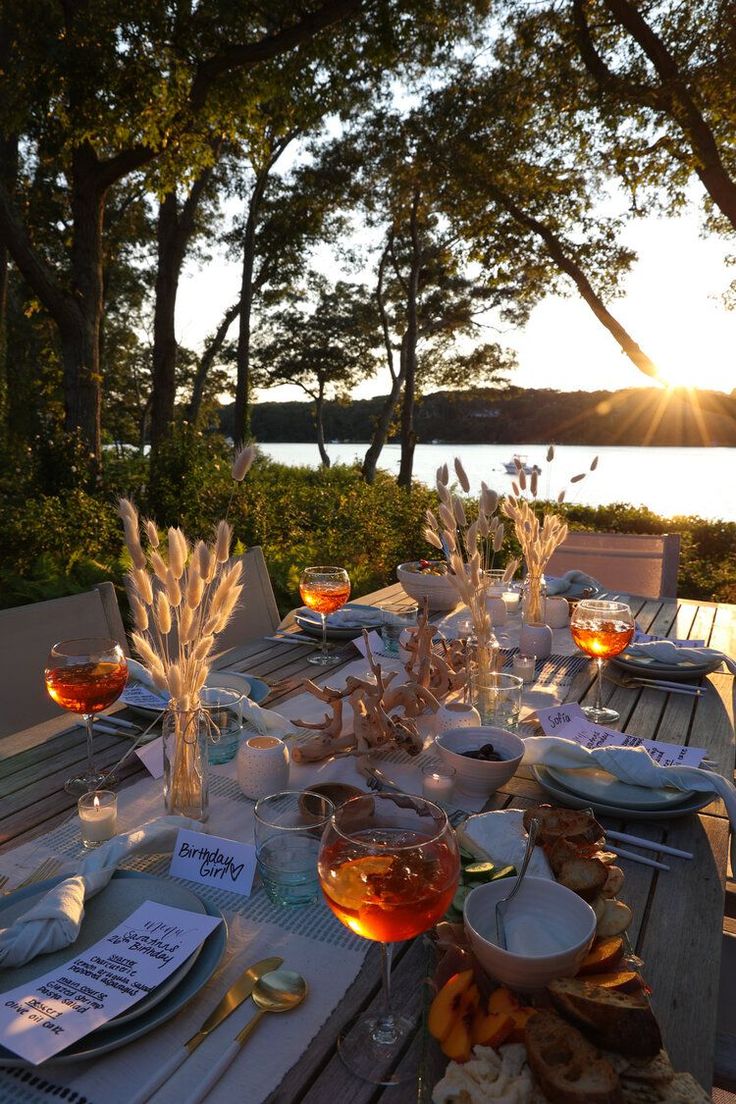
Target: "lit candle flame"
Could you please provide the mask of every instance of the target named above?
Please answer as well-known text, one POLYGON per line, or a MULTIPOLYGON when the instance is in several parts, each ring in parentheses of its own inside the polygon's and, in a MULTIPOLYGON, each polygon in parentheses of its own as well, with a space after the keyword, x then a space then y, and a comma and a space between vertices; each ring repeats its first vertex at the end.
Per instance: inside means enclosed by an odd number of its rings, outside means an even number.
POLYGON ((93 801, 93 806, 96 811, 100 807, 100 803, 99 799, 95 794, 93 801))

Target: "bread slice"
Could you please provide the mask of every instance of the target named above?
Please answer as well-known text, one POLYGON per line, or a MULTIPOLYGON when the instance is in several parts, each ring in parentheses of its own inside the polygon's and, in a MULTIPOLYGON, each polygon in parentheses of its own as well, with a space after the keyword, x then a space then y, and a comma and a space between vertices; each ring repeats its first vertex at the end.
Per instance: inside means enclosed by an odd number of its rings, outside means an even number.
POLYGON ((584 899, 590 901, 599 895, 606 883, 608 876, 608 868, 595 858, 578 858, 565 861, 556 873, 557 881, 561 884, 572 890, 584 899))
POLYGON ((525 1027, 525 1040, 528 1063, 537 1082, 551 1104, 624 1104, 618 1077, 610 1063, 587 1041, 579 1031, 552 1011, 539 1011, 529 1018, 525 1027))
POLYGON ((588 985, 581 979, 559 979, 549 984, 548 991, 553 1003, 563 1015, 570 1016, 597 1046, 631 1057, 654 1057, 662 1048, 661 1032, 644 992, 624 992, 588 985))
POLYGON ((627 1077, 621 1078, 623 1104, 711 1104, 711 1098, 689 1073, 678 1073, 667 1083, 649 1083, 638 1080, 631 1080, 627 1077))
POLYGON ((555 807, 545 804, 529 807, 523 814, 523 826, 528 830, 532 819, 540 820, 539 843, 553 843, 558 837, 565 837, 572 841, 578 840, 581 842, 594 843, 602 839, 604 835, 603 829, 589 810, 577 810, 555 807))

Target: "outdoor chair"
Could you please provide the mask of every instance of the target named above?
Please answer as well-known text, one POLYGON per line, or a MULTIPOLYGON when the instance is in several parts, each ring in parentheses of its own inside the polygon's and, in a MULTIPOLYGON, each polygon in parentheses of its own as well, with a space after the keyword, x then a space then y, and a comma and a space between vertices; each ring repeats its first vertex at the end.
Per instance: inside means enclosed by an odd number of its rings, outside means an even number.
POLYGON ((125 632, 113 584, 105 581, 89 591, 61 598, 29 604, 0 611, 0 737, 25 729, 59 715, 60 709, 47 694, 44 681, 44 669, 51 646, 62 640, 89 637, 110 637, 119 642, 127 656, 128 652, 125 632))
POLYGON ((548 575, 559 576, 570 570, 578 570, 590 575, 608 590, 619 591, 649 598, 676 598, 680 543, 680 534, 640 534, 577 531, 569 533, 564 543, 552 554, 546 569, 548 575))

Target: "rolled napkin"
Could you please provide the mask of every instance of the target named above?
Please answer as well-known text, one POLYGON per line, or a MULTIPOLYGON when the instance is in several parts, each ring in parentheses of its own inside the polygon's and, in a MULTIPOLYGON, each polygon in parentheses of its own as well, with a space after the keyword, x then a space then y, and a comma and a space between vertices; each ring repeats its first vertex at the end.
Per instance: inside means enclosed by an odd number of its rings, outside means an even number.
POLYGON ((652 789, 671 788, 702 793, 710 793, 721 798, 726 806, 732 827, 736 829, 736 789, 732 783, 717 773, 687 766, 659 766, 643 748, 597 748, 590 750, 573 741, 557 737, 540 736, 526 738, 523 764, 535 764, 573 770, 599 767, 625 783, 652 789))
POLYGON ((243 722, 249 725, 262 735, 284 738, 294 734, 299 731, 294 722, 275 711, 263 708, 249 699, 243 697, 241 704, 243 722))
POLYGON ((599 593, 601 587, 599 582, 582 571, 571 570, 559 577, 550 577, 546 579, 546 589, 548 595, 580 596, 589 588, 593 588, 593 594, 599 593))
MULTIPOLYGON (((377 626, 382 623, 383 615, 381 609, 367 605, 349 604, 327 616, 327 623, 330 628, 340 629, 359 628, 371 626, 377 626)), ((311 620, 317 618, 315 612, 303 606, 298 612, 300 616, 311 620)))
MULTIPOLYGON (((508 809, 483 813, 469 817, 457 831, 460 843, 473 853, 475 844, 496 864, 512 864, 519 870, 524 856, 527 840, 527 833, 523 826, 523 810, 508 809)), ((554 878, 545 854, 540 847, 536 847, 531 856, 528 873, 534 876, 544 878, 554 878)))
POLYGON ((723 652, 707 647, 691 647, 680 645, 670 640, 660 640, 629 644, 623 655, 650 659, 654 662, 674 666, 686 664, 690 662, 701 665, 710 660, 717 660, 725 664, 732 674, 736 674, 736 661, 723 652))
POLYGON ((170 850, 180 828, 201 829, 199 822, 180 816, 164 816, 109 840, 81 861, 78 873, 63 880, 48 892, 27 912, 18 917, 11 926, 0 930, 0 967, 19 967, 41 954, 51 953, 73 943, 78 936, 84 915, 84 903, 107 885, 122 859, 129 855, 170 850))

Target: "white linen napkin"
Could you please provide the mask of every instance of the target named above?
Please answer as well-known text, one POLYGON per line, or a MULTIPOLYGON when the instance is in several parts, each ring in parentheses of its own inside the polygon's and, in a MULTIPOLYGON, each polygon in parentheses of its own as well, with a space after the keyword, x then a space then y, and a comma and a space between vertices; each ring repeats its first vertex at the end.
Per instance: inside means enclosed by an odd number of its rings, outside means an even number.
MULTIPOLYGON (((365 605, 354 605, 348 604, 327 616, 327 623, 329 628, 342 629, 355 628, 381 625, 383 618, 383 612, 378 608, 365 605)), ((318 619, 314 611, 302 606, 297 612, 302 616, 311 620, 318 619)))
MULTIPOLYGON (((478 814, 470 817, 465 821, 458 833, 462 842, 464 837, 468 837, 471 843, 477 843, 491 858, 497 864, 510 864, 515 866, 518 872, 522 864, 527 842, 527 833, 523 826, 523 810, 507 809, 478 814)), ((553 875, 545 854, 541 847, 535 847, 530 860, 528 873, 533 876, 551 879, 553 875)))
POLYGON ((647 642, 633 643, 627 647, 626 654, 641 658, 649 658, 655 662, 674 666, 689 662, 700 664, 709 660, 719 660, 724 663, 732 674, 736 674, 736 661, 721 651, 706 647, 691 647, 679 645, 670 640, 660 640, 647 642))
POLYGON ((581 594, 588 588, 594 588, 596 594, 601 588, 600 583, 588 574, 578 570, 571 570, 559 577, 550 577, 546 579, 546 589, 548 595, 562 595, 567 594, 571 596, 581 594))
POLYGON ((254 728, 259 734, 281 738, 293 735, 299 731, 298 727, 291 721, 276 711, 263 708, 249 699, 243 698, 241 702, 241 710, 244 723, 254 728))
POLYGON ((714 794, 720 797, 726 806, 732 828, 736 828, 736 789, 732 783, 717 773, 687 766, 659 766, 643 748, 626 748, 622 747, 586 749, 576 742, 557 737, 540 736, 525 738, 524 764, 538 764, 572 770, 599 767, 625 783, 653 789, 668 787, 680 790, 714 794))
POLYGON ((65 879, 47 893, 27 912, 18 917, 11 926, 0 930, 0 966, 7 967, 21 966, 38 955, 51 953, 73 943, 77 938, 84 915, 84 903, 107 885, 122 859, 133 853, 143 853, 170 850, 180 828, 202 829, 200 822, 179 816, 164 816, 107 841, 81 861, 78 873, 65 879))

